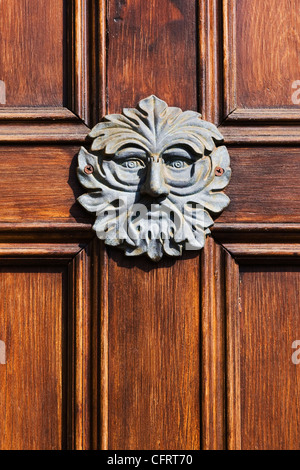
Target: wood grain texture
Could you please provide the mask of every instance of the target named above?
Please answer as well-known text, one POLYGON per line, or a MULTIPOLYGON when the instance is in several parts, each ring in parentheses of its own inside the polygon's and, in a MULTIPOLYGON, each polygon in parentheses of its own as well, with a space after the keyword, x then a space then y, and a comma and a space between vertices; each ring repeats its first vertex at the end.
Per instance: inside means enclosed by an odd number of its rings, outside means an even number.
POLYGON ((11 0, 7 1, 1 0, 0 5, 1 54, 0 61, 0 79, 6 83, 6 106, 62 106, 64 102, 64 10, 65 1, 61 0, 11 0))
POLYGON ((300 367, 292 363, 292 343, 300 338, 300 321, 299 316, 300 296, 300 275, 299 266, 277 266, 275 261, 271 266, 242 266, 240 276, 241 315, 240 319, 241 345, 240 352, 241 374, 241 433, 243 449, 262 449, 267 450, 299 449, 300 424, 299 393, 300 367))
MULTIPOLYGON (((255 120, 260 118, 259 114, 250 115, 251 125, 244 125, 232 126, 228 125, 227 120, 223 125, 219 127, 219 130, 222 134, 225 140, 225 144, 230 145, 230 144, 243 146, 247 145, 251 146, 258 146, 264 145, 271 146, 279 146, 281 145, 290 146, 294 144, 299 144, 300 140, 300 126, 291 122, 290 126, 286 124, 275 125, 255 125, 255 120)), ((281 118, 282 113, 280 112, 277 117, 281 118)))
POLYGON ((299 34, 300 24, 300 18, 299 14, 300 0, 267 0, 262 2, 258 0, 239 0, 234 2, 236 7, 236 95, 237 105, 242 108, 271 107, 283 107, 300 108, 292 103, 292 95, 294 91, 292 87, 293 82, 299 79, 300 57, 300 38, 299 34))
MULTIPOLYGON (((108 428, 102 440, 102 445, 112 449, 198 449, 200 444, 199 331, 199 257, 186 258, 177 263, 166 259, 157 265, 146 259, 125 259, 123 254, 112 250, 108 263, 108 284, 109 288, 108 305, 108 395, 106 412, 101 416, 108 416, 108 428)), ((123 107, 132 107, 141 99, 153 93, 170 104, 185 109, 197 109, 196 69, 197 65, 196 44, 196 1, 186 2, 181 0, 144 2, 140 0, 115 0, 108 2, 108 22, 107 79, 108 113, 120 112, 123 107)))
POLYGON ((203 119, 218 125, 223 119, 223 111, 221 106, 222 82, 220 60, 222 49, 221 47, 222 43, 220 24, 222 10, 220 7, 220 0, 214 0, 210 1, 204 0, 200 0, 199 5, 198 29, 199 37, 199 71, 198 82, 200 98, 200 108, 203 119))
POLYGON ((224 256, 222 248, 214 242, 213 238, 208 238, 201 254, 201 389, 202 393, 201 420, 202 424, 201 431, 201 446, 203 450, 223 450, 226 446, 225 442, 226 438, 225 405, 225 316, 224 293, 224 256))
POLYGON ((226 435, 227 449, 232 450, 241 450, 241 400, 240 395, 241 391, 240 378, 241 343, 240 342, 240 305, 239 282, 239 267, 237 263, 228 252, 225 256, 225 297, 226 319, 226 390, 226 435))
POLYGON ((23 268, 21 266, 13 268, 0 268, 0 338, 6 345, 7 359, 5 365, 0 365, 0 414, 1 426, 0 449, 48 449, 52 450, 64 448, 66 441, 66 431, 63 376, 64 351, 63 347, 64 327, 66 316, 64 297, 65 270, 61 268, 23 268))
POLYGON ((1 146, 0 151, 1 186, 0 190, 1 222, 50 221, 65 222, 70 221, 77 222, 84 221, 88 222, 89 216, 75 201, 75 197, 82 193, 82 189, 77 181, 76 172, 77 163, 76 158, 78 147, 40 146, 9 147, 1 146))
POLYGON ((183 108, 196 110, 197 106, 196 67, 196 4, 194 0, 187 2, 183 0, 154 0, 148 3, 141 0, 113 0, 108 2, 108 29, 109 39, 107 55, 107 77, 109 112, 120 112, 122 108, 135 106, 142 99, 153 93, 164 100, 171 106, 178 106, 183 108))
POLYGON ((109 265, 109 345, 109 399, 109 449, 198 449, 200 444, 199 361, 199 257, 184 259, 179 263, 172 261, 162 261, 158 267, 154 267, 151 261, 138 260, 133 267, 132 260, 124 260, 123 254, 112 254, 109 265))
POLYGON ((238 148, 233 147, 228 149, 231 157, 232 176, 231 181, 226 192, 231 199, 231 203, 218 220, 218 223, 267 223, 300 223, 300 196, 298 180, 298 174, 300 170, 300 153, 298 148, 286 147, 256 147, 252 148, 242 147, 238 148))

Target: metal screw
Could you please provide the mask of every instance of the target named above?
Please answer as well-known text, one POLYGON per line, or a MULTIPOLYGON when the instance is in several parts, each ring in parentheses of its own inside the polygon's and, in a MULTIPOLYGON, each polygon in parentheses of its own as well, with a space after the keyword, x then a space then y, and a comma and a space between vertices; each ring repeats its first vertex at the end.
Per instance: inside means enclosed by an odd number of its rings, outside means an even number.
POLYGON ((220 176, 223 175, 224 171, 224 169, 220 167, 216 167, 215 170, 215 174, 216 176, 220 176))
POLYGON ((94 171, 94 169, 92 165, 89 164, 85 166, 84 171, 86 174, 92 174, 94 171))

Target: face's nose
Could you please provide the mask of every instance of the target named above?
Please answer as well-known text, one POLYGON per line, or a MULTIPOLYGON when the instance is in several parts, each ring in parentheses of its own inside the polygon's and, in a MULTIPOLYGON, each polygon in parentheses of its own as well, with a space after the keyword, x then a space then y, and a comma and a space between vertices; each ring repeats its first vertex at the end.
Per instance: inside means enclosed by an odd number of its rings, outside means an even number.
POLYGON ((152 157, 148 166, 146 180, 141 189, 141 193, 149 195, 153 197, 167 196, 169 194, 169 190, 164 181, 163 172, 163 164, 161 159, 155 156, 156 157, 152 157))

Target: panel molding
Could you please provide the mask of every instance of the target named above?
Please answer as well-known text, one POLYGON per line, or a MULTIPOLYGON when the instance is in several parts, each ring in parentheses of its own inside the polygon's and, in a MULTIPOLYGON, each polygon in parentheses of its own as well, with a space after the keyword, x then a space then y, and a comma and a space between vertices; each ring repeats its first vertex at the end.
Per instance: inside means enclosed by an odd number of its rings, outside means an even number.
POLYGON ((222 93, 220 85, 222 81, 221 69, 219 65, 219 59, 222 53, 222 39, 220 25, 221 19, 220 0, 213 0, 208 2, 207 0, 200 0, 198 17, 199 21, 198 33, 199 37, 199 79, 201 86, 199 90, 200 106, 203 119, 210 121, 217 125, 222 121, 223 115, 223 111, 220 107, 222 98, 222 93))
POLYGON ((236 47, 236 0, 223 0, 223 45, 224 43, 223 54, 224 84, 224 116, 223 124, 240 121, 252 122, 257 121, 262 122, 275 121, 279 122, 284 121, 300 121, 300 109, 276 107, 268 108, 239 108, 237 102, 237 83, 236 76, 237 70, 236 47))
POLYGON ((239 268, 236 262, 228 252, 225 256, 225 283, 226 321, 226 391, 227 441, 227 446, 228 450, 241 450, 241 408, 240 385, 240 333, 239 316, 240 312, 239 293, 239 268))
POLYGON ((226 144, 240 145, 244 144, 253 145, 291 144, 300 143, 300 109, 292 108, 239 108, 237 102, 237 90, 236 69, 237 65, 236 52, 236 0, 213 0, 209 2, 201 0, 199 8, 199 81, 201 85, 199 89, 200 107, 204 118, 216 124, 223 135, 226 144))
POLYGON ((25 142, 53 142, 60 143, 69 142, 84 143, 92 125, 99 121, 105 100, 105 85, 106 51, 105 42, 106 33, 105 29, 106 19, 106 0, 99 0, 93 3, 86 0, 74 0, 66 3, 66 35, 67 47, 65 87, 66 107, 0 107, 0 143, 25 142))
MULTIPOLYGON (((5 237, 5 232, 0 232, 0 259, 1 265, 24 266, 31 265, 44 267, 53 265, 60 266, 66 266, 68 275, 67 298, 67 329, 66 340, 67 344, 63 346, 62 354, 66 354, 66 360, 64 377, 66 386, 64 403, 66 415, 65 430, 67 437, 67 448, 79 450, 100 449, 100 421, 99 417, 100 401, 100 317, 101 297, 99 285, 100 274, 102 271, 100 259, 100 244, 96 238, 88 241, 85 233, 80 235, 77 242, 66 243, 65 232, 55 232, 56 239, 54 244, 50 234, 44 231, 44 244, 40 239, 39 233, 37 243, 28 243, 25 238, 21 241, 8 243, 5 237)), ((29 233, 29 238, 33 235, 29 233)))
MULTIPOLYGON (((284 236, 283 227, 273 227, 273 233, 280 235, 281 242, 274 243, 272 233, 269 232, 263 243, 250 241, 253 234, 246 230, 241 233, 241 226, 235 237, 234 243, 227 242, 229 233, 222 233, 221 224, 212 236, 217 236, 218 241, 207 243, 207 254, 203 251, 203 264, 210 259, 211 268, 207 265, 206 270, 202 270, 202 293, 203 297, 202 306, 202 330, 210 330, 209 341, 202 337, 202 350, 207 349, 202 354, 202 363, 203 390, 210 390, 210 395, 202 393, 202 420, 208 423, 207 429, 203 426, 203 448, 216 450, 221 448, 222 442, 217 443, 218 425, 224 425, 224 434, 225 438, 224 447, 230 450, 240 450, 242 445, 241 420, 241 366, 240 362, 241 346, 240 316, 241 310, 240 287, 240 265, 246 263, 260 263, 264 264, 286 262, 293 264, 294 259, 299 266, 300 258, 300 239, 295 227, 287 226, 287 232, 294 236, 291 243, 288 238, 283 242, 284 236), (215 370, 223 359, 226 372, 225 380, 226 388, 223 395, 224 409, 226 420, 222 421, 222 406, 217 402, 215 410, 211 409, 211 400, 215 400, 218 390, 214 382, 216 378, 215 370), (216 331, 213 324, 207 315, 207 311, 214 312, 220 296, 225 299, 225 310, 219 306, 219 328, 220 336, 216 335, 216 331), (216 273, 222 273, 224 268, 224 285, 220 284, 220 293, 216 288, 216 273), (214 355, 209 356, 211 346, 215 348, 214 355), (211 292, 215 293, 208 303, 207 299, 211 292), (215 387, 210 387, 212 382, 215 387), (224 329, 220 329, 223 323, 224 329), (221 349, 224 343, 225 348, 221 349)), ((223 398, 221 393, 219 400, 223 398)))
POLYGON ((201 349, 201 450, 223 450, 226 446, 225 393, 225 324, 224 283, 224 251, 220 245, 216 244, 212 238, 208 238, 205 246, 201 254, 201 340, 200 338, 201 349))

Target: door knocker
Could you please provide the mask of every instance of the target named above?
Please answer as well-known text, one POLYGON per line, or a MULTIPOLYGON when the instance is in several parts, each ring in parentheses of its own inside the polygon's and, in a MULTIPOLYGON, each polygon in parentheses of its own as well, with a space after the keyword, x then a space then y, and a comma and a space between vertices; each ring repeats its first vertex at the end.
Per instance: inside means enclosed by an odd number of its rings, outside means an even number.
POLYGON ((199 250, 203 248, 206 236, 214 222, 210 214, 219 214, 230 202, 229 198, 221 191, 228 185, 231 174, 229 153, 223 143, 223 138, 216 126, 201 119, 201 115, 193 111, 183 111, 176 107, 170 107, 163 101, 153 95, 140 101, 136 109, 124 108, 122 114, 111 114, 93 128, 88 137, 93 139, 90 152, 82 147, 79 153, 78 177, 80 182, 89 192, 79 197, 78 201, 87 211, 96 213, 96 220, 93 227, 98 237, 108 245, 122 248, 127 256, 146 254, 153 260, 157 261, 161 259, 164 253, 170 256, 180 256, 183 250, 199 250))

